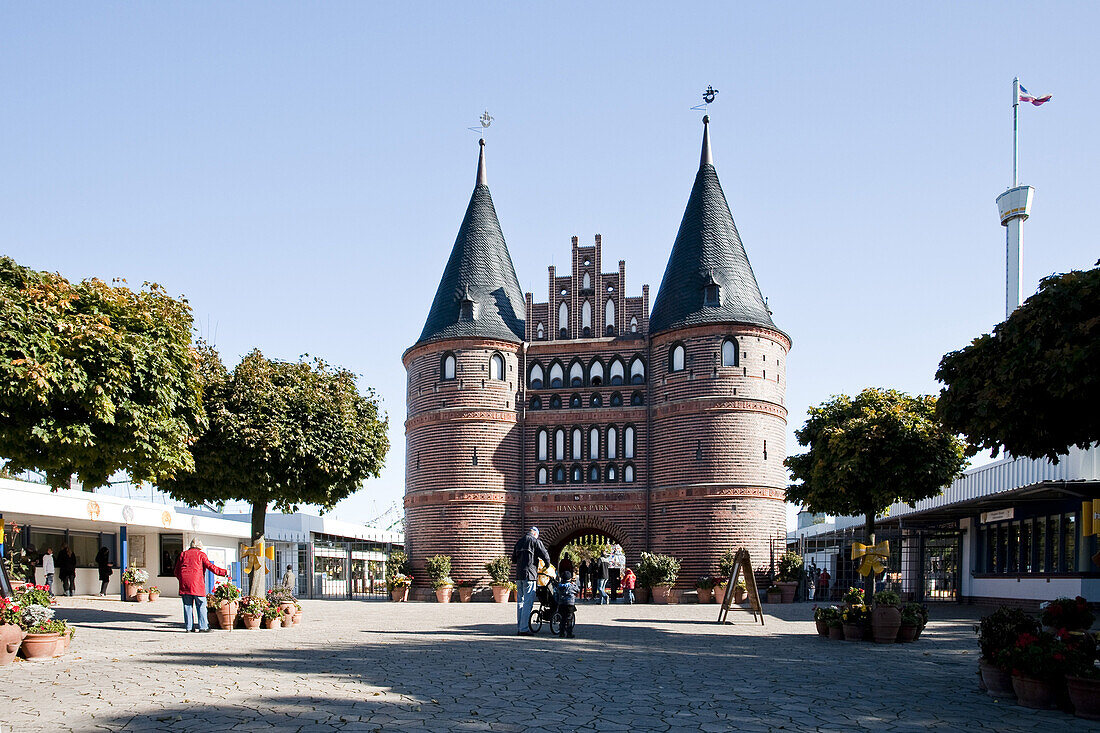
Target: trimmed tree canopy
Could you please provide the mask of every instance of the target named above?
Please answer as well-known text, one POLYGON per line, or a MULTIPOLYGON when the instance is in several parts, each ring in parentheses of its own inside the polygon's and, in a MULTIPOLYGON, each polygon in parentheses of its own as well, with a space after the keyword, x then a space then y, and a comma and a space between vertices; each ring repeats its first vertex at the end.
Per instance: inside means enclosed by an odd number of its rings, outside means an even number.
POLYGON ((965 461, 962 441, 940 424, 935 414, 936 398, 931 396, 911 396, 895 390, 868 388, 854 398, 845 395, 837 396, 817 407, 811 407, 805 425, 794 433, 801 445, 810 447, 808 452, 787 458, 786 463, 797 483, 787 487, 787 501, 799 503, 811 511, 843 516, 864 516, 868 522, 868 533, 873 532, 873 518, 895 502, 914 503, 938 495, 963 469, 965 461))
POLYGON ((123 470, 135 481, 158 481, 193 467, 188 447, 204 423, 196 355, 191 345, 192 314, 186 300, 170 298, 160 286, 147 283, 139 292, 90 279, 74 285, 59 275, 24 268, 8 257, 0 257, 0 457, 6 458, 8 471, 42 470, 52 488, 67 487, 74 474, 89 489, 105 485, 113 474, 123 470))
POLYGON ((935 377, 946 385, 939 398, 938 411, 946 426, 967 436, 969 454, 990 449, 995 456, 1002 448, 1011 454, 1036 459, 1047 457, 1055 462, 1073 446, 1086 448, 1100 439, 1100 337, 1100 266, 1087 271, 1073 271, 1043 279, 1037 292, 990 333, 976 338, 970 346, 943 357, 935 377))

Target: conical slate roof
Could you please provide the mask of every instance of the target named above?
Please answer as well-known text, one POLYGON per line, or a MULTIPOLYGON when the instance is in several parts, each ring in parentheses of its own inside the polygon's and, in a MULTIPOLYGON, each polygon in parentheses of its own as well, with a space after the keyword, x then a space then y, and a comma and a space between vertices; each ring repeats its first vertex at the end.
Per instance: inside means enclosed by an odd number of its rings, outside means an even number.
POLYGON ((650 316, 650 333, 656 333, 683 327, 712 323, 746 323, 776 329, 760 291, 713 164, 709 136, 709 118, 704 116, 704 135, 700 167, 650 316), (707 285, 718 285, 717 302, 710 305, 706 300, 707 285))
POLYGON ((484 139, 480 151, 476 184, 449 259, 443 273, 423 330, 416 344, 445 338, 466 337, 492 338, 518 343, 523 341, 525 334, 525 303, 486 181, 484 158, 484 139))

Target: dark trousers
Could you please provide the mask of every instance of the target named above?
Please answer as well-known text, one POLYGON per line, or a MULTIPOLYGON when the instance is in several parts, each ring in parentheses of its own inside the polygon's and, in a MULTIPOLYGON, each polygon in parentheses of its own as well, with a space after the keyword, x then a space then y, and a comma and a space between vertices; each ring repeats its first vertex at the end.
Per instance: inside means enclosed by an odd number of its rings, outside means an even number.
POLYGON ((562 620, 560 627, 559 636, 567 636, 572 637, 575 624, 576 607, 572 605, 562 605, 557 608, 562 620))

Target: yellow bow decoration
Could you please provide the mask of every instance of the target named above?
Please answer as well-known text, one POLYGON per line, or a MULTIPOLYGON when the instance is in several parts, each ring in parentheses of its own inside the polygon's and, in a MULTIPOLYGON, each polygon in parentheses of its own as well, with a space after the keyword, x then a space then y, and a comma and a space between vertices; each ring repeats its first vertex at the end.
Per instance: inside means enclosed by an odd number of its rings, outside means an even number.
POLYGON ((275 549, 273 545, 266 546, 262 539, 250 546, 241 544, 241 556, 242 560, 245 564, 245 572, 251 572, 258 570, 265 573, 267 572, 265 564, 261 561, 264 556, 268 559, 274 561, 275 557, 275 549))
POLYGON ((852 543, 851 560, 863 559, 857 571, 863 576, 882 573, 885 569, 885 565, 880 558, 885 559, 889 557, 889 541, 881 541, 872 546, 857 542, 852 543))

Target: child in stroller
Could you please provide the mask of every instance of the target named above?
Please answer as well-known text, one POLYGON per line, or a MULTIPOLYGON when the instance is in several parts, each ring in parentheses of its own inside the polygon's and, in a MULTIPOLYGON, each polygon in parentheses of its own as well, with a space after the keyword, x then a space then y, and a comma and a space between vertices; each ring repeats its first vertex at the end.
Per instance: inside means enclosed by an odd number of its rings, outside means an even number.
POLYGON ((550 623, 551 634, 558 634, 561 627, 561 618, 558 612, 558 607, 555 590, 556 586, 556 573, 553 566, 545 566, 540 559, 537 579, 536 594, 538 605, 532 610, 528 625, 531 633, 535 634, 539 633, 544 623, 550 623))

